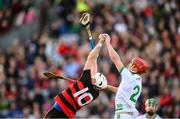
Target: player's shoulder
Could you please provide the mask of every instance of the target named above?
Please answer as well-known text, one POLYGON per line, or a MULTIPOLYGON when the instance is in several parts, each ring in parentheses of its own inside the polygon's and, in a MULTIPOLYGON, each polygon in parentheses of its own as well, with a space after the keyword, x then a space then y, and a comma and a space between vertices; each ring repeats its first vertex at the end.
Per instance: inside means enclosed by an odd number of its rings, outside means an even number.
POLYGON ((119 73, 123 75, 124 74, 132 75, 134 73, 130 73, 132 72, 126 67, 122 67, 119 71, 119 73))
POLYGON ((131 73, 129 69, 125 67, 122 67, 119 71, 120 74, 123 75, 131 75, 131 73))
POLYGON ((81 78, 86 78, 83 76, 90 76, 91 74, 91 70, 89 69, 85 69, 87 70, 83 70, 81 76, 81 78))
POLYGON ((80 78, 80 81, 90 83, 91 81, 90 82, 91 78, 91 70, 90 69, 86 69, 85 71, 84 69, 80 78))
POLYGON ((132 73, 128 68, 124 67, 121 72, 121 74, 122 76, 131 78, 141 80, 142 79, 141 76, 135 73, 132 73))
POLYGON ((85 69, 87 70, 83 70, 82 75, 85 74, 90 74, 91 72, 91 70, 89 69, 85 69))

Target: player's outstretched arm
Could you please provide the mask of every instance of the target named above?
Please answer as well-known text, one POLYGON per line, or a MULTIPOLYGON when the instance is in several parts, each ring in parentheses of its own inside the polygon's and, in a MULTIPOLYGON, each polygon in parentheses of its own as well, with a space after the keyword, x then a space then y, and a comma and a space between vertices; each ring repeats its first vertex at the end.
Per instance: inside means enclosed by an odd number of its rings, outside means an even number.
POLYGON ((99 42, 95 47, 90 53, 88 56, 87 60, 95 59, 99 56, 99 52, 102 46, 105 41, 105 37, 102 36, 104 35, 100 34, 99 37, 99 42))
POLYGON ((106 37, 106 41, 105 41, 107 49, 108 49, 108 53, 112 61, 115 65, 118 70, 120 71, 124 66, 119 56, 115 50, 113 48, 110 43, 111 38, 110 37, 108 34, 104 34, 106 37))
POLYGON ((95 74, 96 72, 97 74, 97 59, 99 55, 99 52, 102 46, 105 41, 105 39, 100 33, 99 38, 100 39, 99 42, 95 47, 90 53, 88 56, 86 63, 84 67, 84 70, 90 69, 91 71, 91 75, 94 76, 95 74))
POLYGON ((111 92, 116 93, 118 89, 118 87, 110 86, 112 85, 106 85, 108 86, 104 89, 111 92))

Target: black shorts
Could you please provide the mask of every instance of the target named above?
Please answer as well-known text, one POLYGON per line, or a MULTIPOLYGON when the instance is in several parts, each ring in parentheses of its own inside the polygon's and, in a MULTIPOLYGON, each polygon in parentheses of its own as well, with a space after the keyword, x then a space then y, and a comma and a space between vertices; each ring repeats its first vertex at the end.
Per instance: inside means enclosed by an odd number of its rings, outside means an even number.
POLYGON ((46 119, 51 118, 69 118, 63 113, 65 112, 59 111, 53 107, 54 108, 51 108, 45 116, 44 118, 48 118, 46 119))

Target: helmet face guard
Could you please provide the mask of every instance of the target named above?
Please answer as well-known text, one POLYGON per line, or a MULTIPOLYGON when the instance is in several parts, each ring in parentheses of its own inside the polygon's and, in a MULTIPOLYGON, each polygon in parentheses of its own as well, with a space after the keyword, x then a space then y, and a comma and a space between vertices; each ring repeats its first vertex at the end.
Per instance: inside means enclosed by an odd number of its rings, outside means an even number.
POLYGON ((96 80, 93 84, 99 88, 104 89, 107 87, 107 81, 105 76, 101 73, 97 73, 92 77, 96 80))
POLYGON ((140 74, 145 73, 147 70, 149 66, 148 65, 146 61, 138 57, 136 57, 132 59, 132 64, 134 64, 137 68, 137 73, 140 74))

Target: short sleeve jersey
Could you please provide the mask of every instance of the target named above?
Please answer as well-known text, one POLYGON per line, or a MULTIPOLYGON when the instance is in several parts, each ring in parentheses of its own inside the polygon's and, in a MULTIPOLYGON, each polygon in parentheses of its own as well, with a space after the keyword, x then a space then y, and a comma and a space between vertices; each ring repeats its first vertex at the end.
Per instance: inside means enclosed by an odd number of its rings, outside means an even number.
POLYGON ((135 104, 137 100, 140 95, 142 87, 142 79, 138 74, 134 74, 130 72, 130 70, 124 67, 123 67, 120 72, 122 78, 121 81, 120 85, 119 85, 117 93, 115 99, 116 108, 116 112, 123 111, 129 112, 133 112, 136 111, 138 113, 135 107, 135 104))
POLYGON ((73 118, 75 114, 79 109, 95 100, 98 97, 99 93, 99 89, 98 91, 94 85, 93 85, 91 81, 91 77, 90 70, 84 70, 82 75, 81 78, 71 85, 66 89, 65 89, 59 94, 55 97, 55 100, 61 108, 64 113, 70 118, 73 118))

